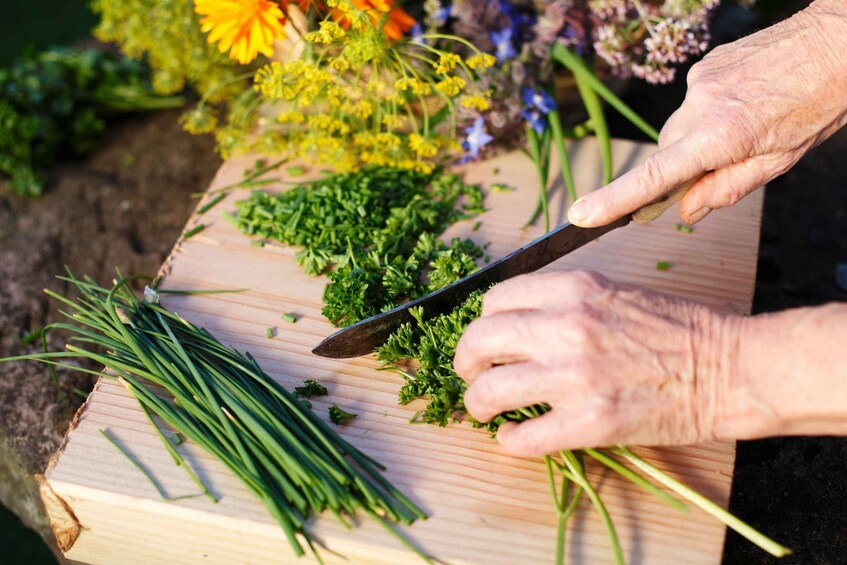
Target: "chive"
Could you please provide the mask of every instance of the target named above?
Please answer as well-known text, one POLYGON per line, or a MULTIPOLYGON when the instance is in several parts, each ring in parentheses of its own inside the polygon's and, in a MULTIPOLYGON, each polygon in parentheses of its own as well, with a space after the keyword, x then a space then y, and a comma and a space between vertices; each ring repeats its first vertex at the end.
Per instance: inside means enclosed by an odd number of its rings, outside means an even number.
POLYGON ((43 332, 43 328, 38 328, 26 333, 21 337, 20 342, 22 346, 26 346, 30 345, 40 338, 43 332))
POLYGON ((197 214, 200 215, 204 214, 223 200, 227 196, 227 192, 223 192, 213 197, 208 203, 207 203, 198 209, 197 214))
POLYGON ((265 242, 261 240, 252 240, 251 242, 251 246, 253 247, 262 248, 265 246, 265 242))
POLYGON ((187 239, 201 232, 207 227, 202 223, 187 231, 183 234, 183 238, 187 239))
POLYGON ((185 438, 181 433, 177 432, 176 432, 171 435, 171 439, 174 444, 178 445, 182 444, 185 440, 185 438))
POLYGON ((502 183, 496 183, 491 186, 491 191, 495 193, 512 192, 516 189, 506 184, 502 183))
POLYGON ((304 174, 305 172, 305 168, 301 166, 289 166, 286 170, 289 176, 300 176, 304 174))
POLYGON ((493 176, 494 175, 498 175, 500 173, 500 169, 498 167, 494 167, 492 171, 493 176))
POLYGON ((676 223, 675 226, 676 230, 686 234, 690 234, 694 232, 694 227, 686 224, 680 223, 676 223))
POLYGON ((274 329, 273 327, 270 327, 266 328, 266 336, 269 340, 270 339, 274 337, 274 329))
POLYGON ((298 321, 298 317, 293 313, 286 313, 281 316, 282 320, 288 323, 295 323, 298 321))
POLYGON ((482 224, 482 222, 478 222, 473 225, 473 231, 479 231, 479 228, 482 224))
POLYGON ((659 271, 666 271, 670 269, 671 265, 671 263, 666 261, 661 261, 656 263, 656 269, 659 271))
MULTIPOLYGON (((381 466, 349 444, 297 399, 263 372, 253 358, 226 347, 208 333, 154 302, 139 301, 127 287, 129 280, 120 276, 111 289, 100 287, 88 278, 79 280, 70 275, 62 278, 71 283, 82 296, 75 302, 47 291, 71 309, 67 315, 80 325, 52 324, 44 329, 59 329, 76 333, 79 345, 68 344, 65 352, 32 354, 0 361, 30 359, 95 375, 99 372, 62 362, 66 359, 84 359, 106 365, 112 375, 136 398, 176 463, 184 468, 203 491, 211 500, 215 500, 173 446, 181 437, 205 449, 230 469, 268 508, 298 555, 314 547, 306 530, 308 515, 330 509, 346 527, 351 525, 347 518, 360 510, 385 520, 409 524, 425 513, 380 475, 381 466), (154 414, 172 430, 166 436, 152 420, 154 414), (79 346, 88 344, 93 346, 91 352, 79 346)), ((144 475, 164 494, 148 471, 144 475)), ((147 470, 122 451, 143 473, 147 470)))

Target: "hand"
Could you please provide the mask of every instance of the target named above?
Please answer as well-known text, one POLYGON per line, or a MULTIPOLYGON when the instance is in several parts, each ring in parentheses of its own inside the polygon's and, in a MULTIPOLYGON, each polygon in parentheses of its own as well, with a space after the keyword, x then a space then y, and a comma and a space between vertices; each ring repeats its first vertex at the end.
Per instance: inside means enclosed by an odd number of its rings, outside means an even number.
POLYGON ((842 57, 847 45, 847 3, 840 0, 817 0, 806 10, 779 24, 718 48, 692 67, 688 75, 688 90, 684 103, 667 121, 660 133, 659 150, 641 164, 608 185, 578 200, 569 211, 569 221, 587 227, 604 225, 636 210, 689 181, 696 180, 680 203, 680 217, 687 223, 696 223, 714 209, 732 205, 754 190, 790 169, 803 155, 843 126, 847 118, 847 58, 842 57))
POLYGON ((702 306, 681 299, 615 283, 593 272, 523 275, 499 284, 485 295, 481 317, 470 324, 458 344, 454 362, 456 373, 470 384, 463 399, 469 414, 483 423, 504 412, 545 402, 553 409, 542 416, 518 424, 508 423, 500 426, 497 438, 508 451, 520 455, 540 455, 563 449, 628 444, 689 444, 715 437, 716 430, 726 431, 719 422, 732 362, 724 330, 729 328, 728 319, 702 306))

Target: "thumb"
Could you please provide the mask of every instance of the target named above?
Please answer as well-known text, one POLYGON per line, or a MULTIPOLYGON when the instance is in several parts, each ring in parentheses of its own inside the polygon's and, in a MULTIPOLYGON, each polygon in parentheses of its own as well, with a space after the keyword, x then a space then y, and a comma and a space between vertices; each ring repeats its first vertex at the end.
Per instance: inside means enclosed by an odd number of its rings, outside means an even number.
POLYGON ((702 160, 699 150, 691 140, 691 137, 685 137, 650 156, 639 165, 604 187, 593 192, 576 201, 568 211, 568 218, 571 223, 584 227, 595 227, 608 224, 650 203, 688 181, 700 176, 709 168, 702 160))

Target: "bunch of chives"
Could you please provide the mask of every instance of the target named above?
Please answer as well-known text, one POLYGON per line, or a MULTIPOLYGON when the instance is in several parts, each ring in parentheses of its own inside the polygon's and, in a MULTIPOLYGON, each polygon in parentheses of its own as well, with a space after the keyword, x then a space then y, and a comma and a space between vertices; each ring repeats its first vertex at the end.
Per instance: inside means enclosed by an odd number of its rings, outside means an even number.
MULTIPOLYGON (((118 379, 138 400, 147 416, 155 415, 224 463, 267 507, 285 533, 297 556, 305 553, 300 537, 315 551, 304 523, 310 514, 330 510, 349 529, 348 517, 356 517, 359 511, 372 516, 424 559, 428 559, 391 527, 393 523, 411 524, 425 513, 380 474, 384 467, 343 439, 301 402, 262 371, 254 359, 220 343, 209 333, 159 305, 157 292, 145 292, 145 300, 138 300, 128 286, 129 280, 119 276, 110 290, 102 287, 86 276, 82 281, 71 275, 61 278, 75 286, 80 295, 75 302, 50 291, 45 292, 72 309, 61 313, 79 325, 56 323, 44 328, 65 330, 74 334, 63 352, 47 352, 39 353, 0 360, 37 360, 55 366, 99 374, 61 361, 68 358, 90 359, 107 367, 103 376, 118 379)), ((158 433, 177 463, 185 464, 162 432, 158 433)), ((187 471, 205 494, 214 499, 187 465, 187 471)))

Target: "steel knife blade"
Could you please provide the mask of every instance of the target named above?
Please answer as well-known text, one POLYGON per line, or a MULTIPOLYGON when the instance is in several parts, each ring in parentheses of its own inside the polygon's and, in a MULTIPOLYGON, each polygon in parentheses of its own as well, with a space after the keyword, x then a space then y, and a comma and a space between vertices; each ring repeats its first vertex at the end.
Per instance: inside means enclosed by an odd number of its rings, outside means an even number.
POLYGON ((413 319, 408 309, 422 305, 426 319, 452 310, 476 290, 488 288, 494 284, 518 275, 535 271, 578 248, 619 227, 627 225, 633 217, 629 215, 605 226, 592 228, 584 228, 566 223, 500 259, 443 288, 390 310, 360 321, 344 328, 327 337, 312 350, 314 354, 331 358, 349 358, 368 354, 384 342, 400 325, 413 319))

